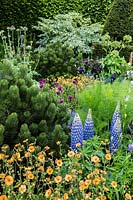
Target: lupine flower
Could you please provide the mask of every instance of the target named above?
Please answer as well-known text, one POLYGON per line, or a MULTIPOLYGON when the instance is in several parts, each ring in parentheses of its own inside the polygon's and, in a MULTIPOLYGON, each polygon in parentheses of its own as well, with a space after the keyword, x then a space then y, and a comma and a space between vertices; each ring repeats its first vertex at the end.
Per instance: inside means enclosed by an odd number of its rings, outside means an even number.
POLYGON ((58 84, 58 82, 54 82, 54 86, 57 86, 58 84))
POLYGON ((114 126, 111 132, 111 136, 110 141, 111 139, 110 144, 110 150, 111 154, 114 154, 118 148, 120 143, 121 130, 122 130, 121 126, 121 122, 120 118, 117 118, 114 126))
MULTIPOLYGON (((112 119, 110 130, 111 133, 112 131, 112 130, 115 124, 117 119, 119 118, 121 121, 120 108, 120 102, 118 102, 114 113, 112 119)), ((121 129, 121 134, 119 135, 122 135, 122 131, 121 129)))
POLYGON ((128 152, 129 152, 133 151, 133 141, 131 145, 130 143, 128 146, 128 152))
POLYGON ((85 123, 83 133, 83 139, 86 140, 92 138, 94 135, 94 124, 92 119, 91 110, 92 109, 89 109, 87 117, 85 123))
POLYGON ((72 124, 71 131, 71 148, 73 151, 77 150, 78 146, 77 148, 77 144, 81 144, 82 146, 83 138, 83 128, 81 120, 79 115, 77 114, 79 113, 76 113, 72 124))

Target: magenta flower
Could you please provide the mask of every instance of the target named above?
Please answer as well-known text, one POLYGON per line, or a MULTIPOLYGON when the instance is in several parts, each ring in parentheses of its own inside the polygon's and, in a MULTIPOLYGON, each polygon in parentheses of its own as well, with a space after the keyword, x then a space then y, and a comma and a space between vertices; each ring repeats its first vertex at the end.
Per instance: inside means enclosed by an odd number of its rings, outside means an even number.
POLYGON ((71 101, 73 97, 74 96, 69 95, 68 98, 69 101, 71 101))
POLYGON ((46 82, 46 81, 47 80, 43 79, 39 81, 39 85, 40 89, 42 89, 44 85, 46 82))
POLYGON ((77 84, 77 80, 75 79, 71 82, 73 82, 73 84, 77 84))
POLYGON ((59 103, 63 104, 61 103, 64 103, 64 99, 60 99, 59 102, 59 103))
POLYGON ((57 89, 60 91, 62 91, 62 86, 60 84, 60 87, 59 85, 57 89))
POLYGON ((57 86, 58 84, 58 82, 54 82, 54 86, 57 86))

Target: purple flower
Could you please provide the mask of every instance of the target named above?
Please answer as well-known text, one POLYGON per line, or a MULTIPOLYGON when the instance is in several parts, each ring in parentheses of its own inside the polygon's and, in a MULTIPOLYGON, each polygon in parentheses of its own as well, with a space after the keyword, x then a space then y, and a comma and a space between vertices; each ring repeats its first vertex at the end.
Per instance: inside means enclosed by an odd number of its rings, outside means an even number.
POLYGON ((81 120, 79 115, 77 114, 79 113, 76 113, 72 124, 71 131, 71 148, 74 152, 75 151, 78 149, 78 146, 76 145, 80 144, 82 147, 83 141, 83 128, 81 120))
POLYGON ((120 118, 117 118, 115 123, 111 132, 110 139, 111 140, 109 146, 110 146, 110 150, 111 154, 115 154, 117 150, 118 149, 121 142, 121 138, 122 134, 121 135, 122 131, 121 133, 122 129, 121 126, 121 122, 120 118))
POLYGON ((61 99, 60 98, 59 103, 64 103, 64 99, 61 99))
POLYGON ((40 89, 42 89, 44 85, 46 82, 46 81, 47 80, 43 79, 39 81, 39 85, 40 89))
POLYGON ((57 89, 60 91, 62 91, 62 86, 60 84, 60 87, 59 85, 57 89))
POLYGON ((54 86, 57 86, 58 84, 58 82, 54 82, 54 86))
POLYGON ((128 152, 133 151, 133 141, 131 145, 130 143, 128 146, 128 151, 130 151, 128 152))
POLYGON ((68 101, 69 99, 71 101, 73 97, 74 96, 69 95, 68 97, 68 101))
POLYGON ((92 119, 91 110, 92 109, 89 109, 87 117, 85 123, 83 133, 83 139, 86 140, 90 139, 90 138, 94 137, 94 124, 92 119))
POLYGON ((72 82, 74 83, 72 84, 77 84, 77 80, 75 79, 74 78, 72 82))

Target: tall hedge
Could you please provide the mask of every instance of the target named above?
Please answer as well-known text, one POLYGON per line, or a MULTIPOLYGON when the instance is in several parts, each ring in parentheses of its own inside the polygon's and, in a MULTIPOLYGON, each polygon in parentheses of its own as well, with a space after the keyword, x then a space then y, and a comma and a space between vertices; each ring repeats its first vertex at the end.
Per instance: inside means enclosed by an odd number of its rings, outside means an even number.
POLYGON ((104 26, 104 30, 103 33, 104 33, 108 32, 112 38, 117 39, 122 39, 123 36, 128 34, 129 35, 133 36, 133 0, 114 0, 114 2, 110 11, 108 15, 104 26))
POLYGON ((0 0, 0 30, 12 25, 19 26, 27 26, 30 30, 33 24, 34 26, 38 20, 39 17, 50 18, 51 18, 55 15, 59 14, 63 14, 74 11, 83 14, 84 18, 90 16, 93 23, 94 22, 103 22, 109 10, 111 3, 114 0, 104 0, 102 1, 96 0, 48 0, 0 0))

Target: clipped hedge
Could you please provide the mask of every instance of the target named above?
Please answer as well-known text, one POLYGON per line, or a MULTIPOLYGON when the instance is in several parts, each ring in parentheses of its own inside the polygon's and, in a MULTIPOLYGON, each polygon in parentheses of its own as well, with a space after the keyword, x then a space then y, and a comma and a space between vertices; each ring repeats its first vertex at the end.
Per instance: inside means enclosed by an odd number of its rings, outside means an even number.
POLYGON ((123 39, 121 38, 125 35, 129 35, 133 36, 133 0, 115 0, 109 13, 106 20, 104 27, 103 34, 107 32, 109 33, 112 38, 119 39, 123 39))
POLYGON ((27 0, 29 1, 21 0, 1 0, 0 13, 0 30, 4 29, 8 26, 14 25, 18 27, 21 26, 26 26, 31 30, 32 25, 35 25, 38 20, 39 17, 50 18, 51 18, 55 15, 60 14, 62 14, 74 11, 83 14, 84 17, 91 17, 92 22, 102 22, 106 19, 105 18, 109 11, 112 0, 105 0, 101 1, 97 0, 49 0, 27 0))

